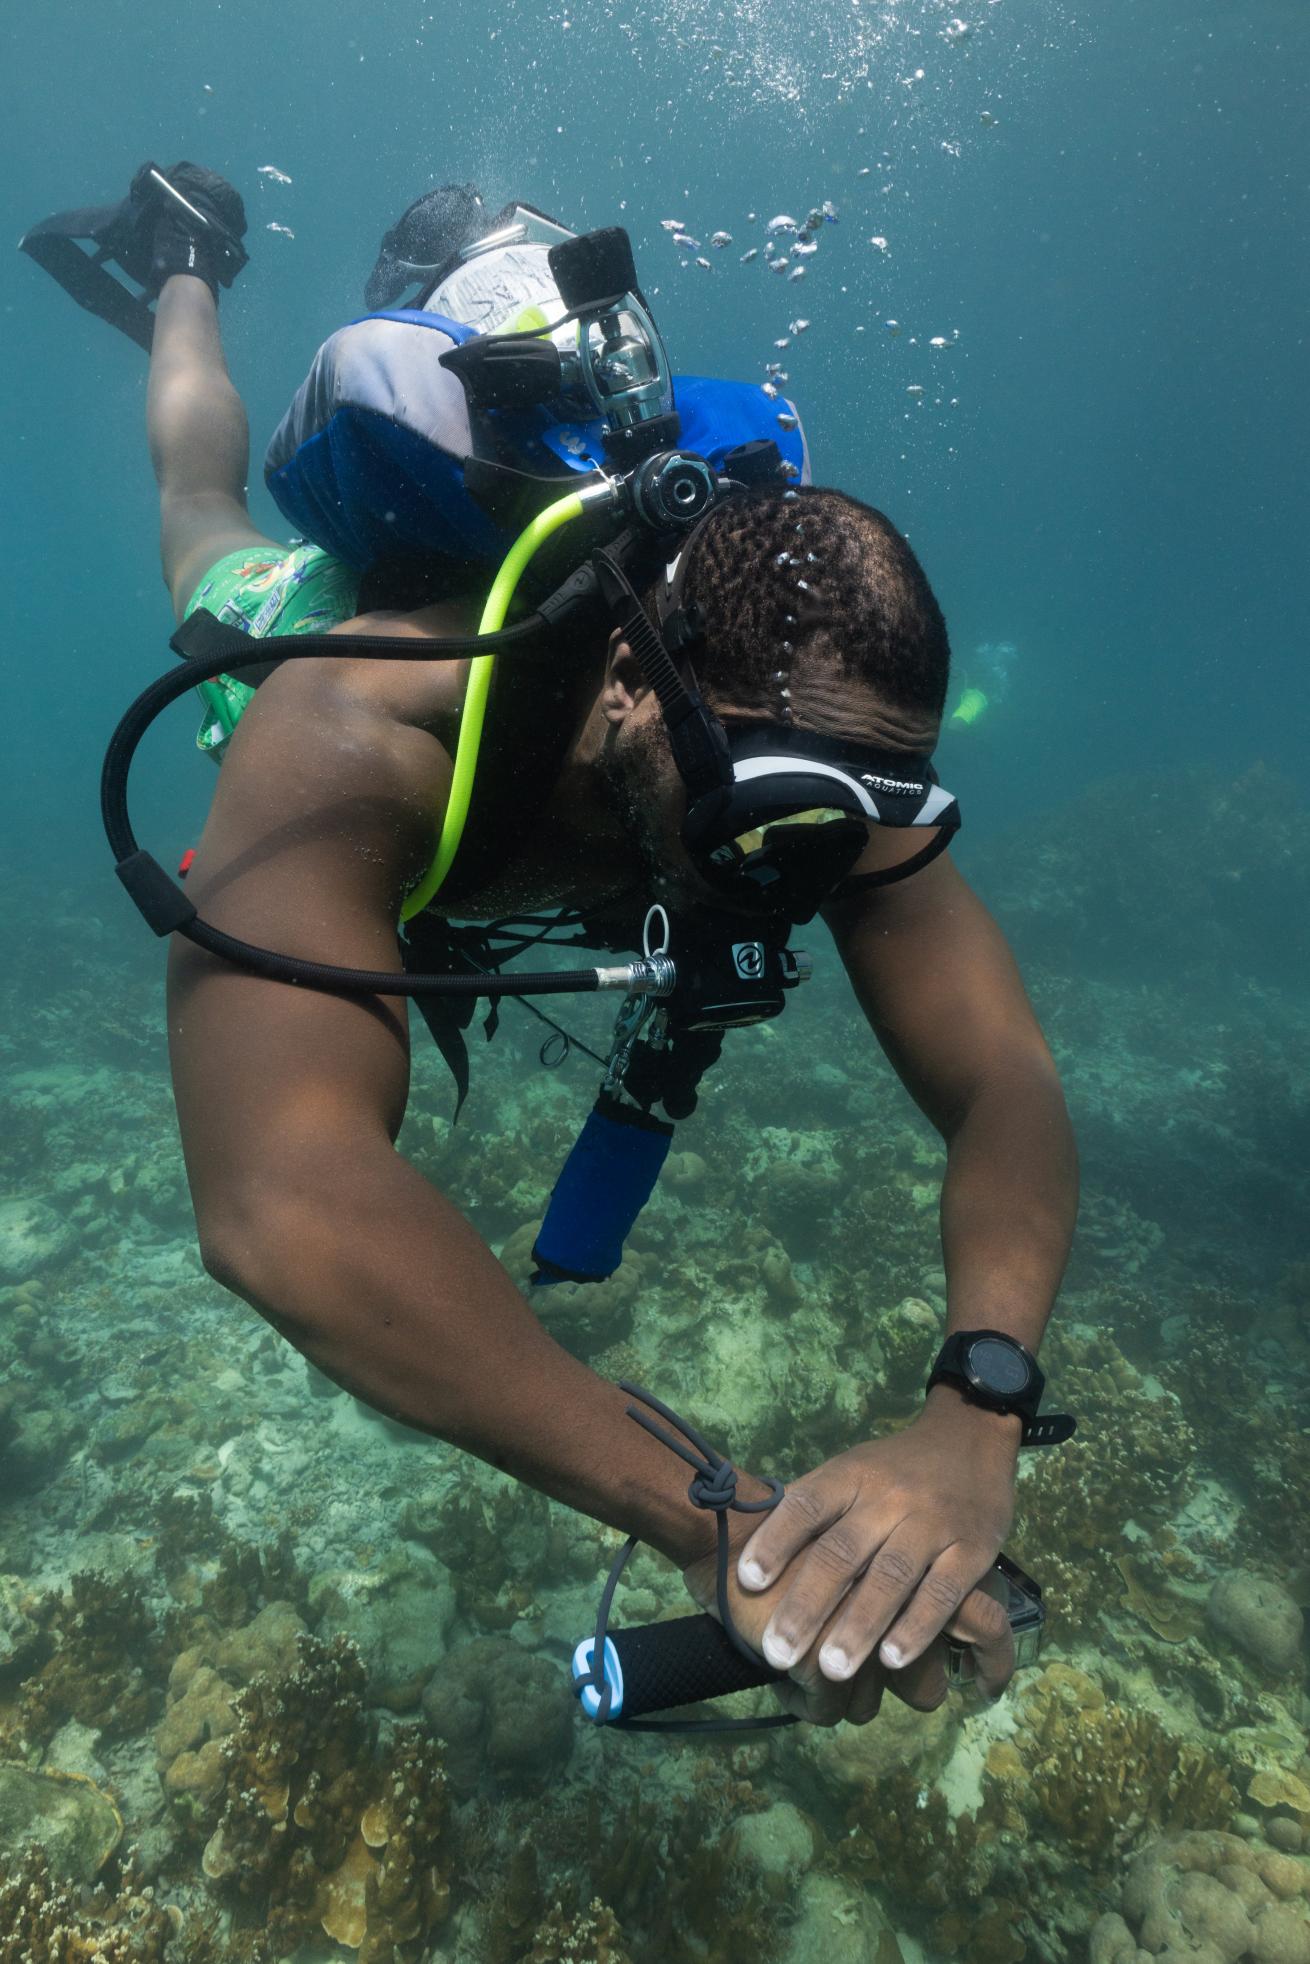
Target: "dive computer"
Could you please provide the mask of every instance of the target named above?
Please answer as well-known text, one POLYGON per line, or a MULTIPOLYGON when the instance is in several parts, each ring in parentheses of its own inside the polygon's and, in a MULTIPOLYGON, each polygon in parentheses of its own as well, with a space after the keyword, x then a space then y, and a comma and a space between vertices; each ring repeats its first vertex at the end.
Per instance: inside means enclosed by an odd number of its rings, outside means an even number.
POLYGON ((1064 1443, 1076 1430, 1076 1420, 1068 1414, 1037 1415, 1046 1380, 1034 1357, 1021 1342, 1006 1333, 990 1329, 953 1332, 942 1345, 924 1390, 929 1391, 939 1382, 947 1382, 959 1390, 966 1401, 1003 1414, 1017 1414, 1022 1420, 1021 1446, 1040 1446, 1064 1443))

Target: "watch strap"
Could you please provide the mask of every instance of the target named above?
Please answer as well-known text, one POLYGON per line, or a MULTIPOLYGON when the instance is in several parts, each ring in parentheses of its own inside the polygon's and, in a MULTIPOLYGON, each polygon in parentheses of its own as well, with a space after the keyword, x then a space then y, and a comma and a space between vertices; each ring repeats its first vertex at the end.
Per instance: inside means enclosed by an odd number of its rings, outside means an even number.
POLYGON ((1030 1421, 1026 1421, 1020 1447, 1060 1445, 1073 1436, 1077 1428, 1077 1420, 1069 1414, 1048 1414, 1035 1417, 1030 1421))

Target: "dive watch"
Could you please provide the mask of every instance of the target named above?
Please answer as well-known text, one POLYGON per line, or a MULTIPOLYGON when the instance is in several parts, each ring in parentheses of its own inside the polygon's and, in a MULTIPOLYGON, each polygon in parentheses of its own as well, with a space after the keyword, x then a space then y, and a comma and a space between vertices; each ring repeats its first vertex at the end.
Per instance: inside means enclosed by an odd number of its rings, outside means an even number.
POLYGON ((1076 1429, 1076 1419, 1066 1414, 1037 1415, 1046 1380, 1034 1357, 1021 1342, 1000 1330, 982 1329, 952 1332, 941 1347, 924 1391, 943 1381, 958 1389, 966 1401, 1003 1414, 1016 1414, 1022 1419, 1021 1446, 1057 1445, 1069 1439, 1076 1429))

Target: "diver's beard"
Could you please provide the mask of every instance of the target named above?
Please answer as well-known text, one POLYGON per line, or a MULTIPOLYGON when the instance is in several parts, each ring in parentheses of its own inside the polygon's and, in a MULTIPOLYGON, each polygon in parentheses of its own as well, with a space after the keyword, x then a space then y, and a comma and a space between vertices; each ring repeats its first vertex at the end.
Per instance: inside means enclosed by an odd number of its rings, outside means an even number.
POLYGON ((639 858, 644 879, 658 893, 670 883, 670 840, 662 835, 659 823, 659 760, 661 751, 668 755, 660 730, 653 726, 622 741, 618 731, 611 732, 610 740, 601 748, 597 760, 599 776, 614 818, 639 858))

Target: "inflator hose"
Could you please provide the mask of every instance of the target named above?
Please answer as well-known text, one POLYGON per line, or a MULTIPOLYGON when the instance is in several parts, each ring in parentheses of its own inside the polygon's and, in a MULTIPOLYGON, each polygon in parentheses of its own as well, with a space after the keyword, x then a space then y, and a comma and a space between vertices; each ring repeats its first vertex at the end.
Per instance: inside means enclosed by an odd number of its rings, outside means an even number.
MULTIPOLYGON (((495 659, 493 653, 482 652, 472 663, 462 706, 452 779, 436 854, 424 877, 406 897, 401 910, 402 921, 410 919, 431 903, 443 883, 455 857, 467 821, 495 659)), ((557 500, 531 520, 515 541, 497 573, 479 623, 479 638, 485 644, 503 628, 504 618, 524 570, 541 546, 562 526, 582 516, 585 506, 580 494, 572 493, 557 500)))

